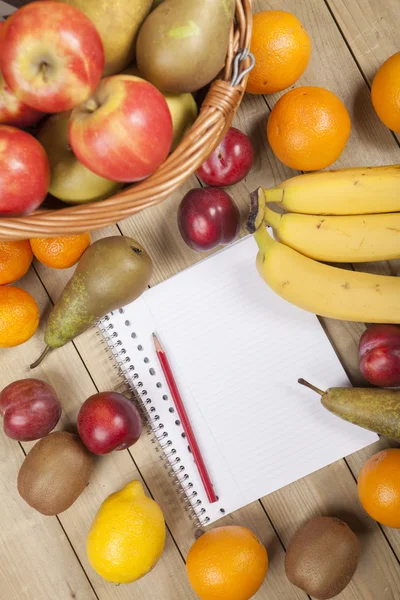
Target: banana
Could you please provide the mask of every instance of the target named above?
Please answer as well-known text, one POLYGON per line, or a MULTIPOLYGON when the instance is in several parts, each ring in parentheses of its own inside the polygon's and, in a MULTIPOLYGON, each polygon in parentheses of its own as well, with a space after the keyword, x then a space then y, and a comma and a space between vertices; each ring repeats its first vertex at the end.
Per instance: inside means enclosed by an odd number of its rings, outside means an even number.
POLYGON ((395 259, 400 258, 400 213, 394 213, 367 215, 333 216, 319 216, 291 213, 280 214, 265 206, 264 222, 272 227, 275 235, 281 242, 304 255, 317 260, 328 262, 364 262, 395 259))
POLYGON ((289 179, 283 182, 275 188, 264 190, 266 201, 280 204, 286 211, 305 214, 324 215, 343 215, 400 212, 400 165, 390 165, 378 167, 366 167, 304 174, 289 179))
POLYGON ((331 318, 359 322, 386 323, 400 323, 400 278, 349 271, 317 262, 273 239, 262 224, 253 234, 259 247, 257 258, 257 267, 261 276, 274 292, 287 301, 303 309, 318 315, 331 318))

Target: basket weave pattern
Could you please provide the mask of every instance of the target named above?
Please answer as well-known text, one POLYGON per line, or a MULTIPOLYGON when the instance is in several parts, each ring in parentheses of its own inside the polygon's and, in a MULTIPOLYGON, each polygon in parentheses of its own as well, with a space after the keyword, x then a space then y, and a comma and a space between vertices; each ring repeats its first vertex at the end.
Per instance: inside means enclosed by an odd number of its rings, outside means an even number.
MULTIPOLYGON (((154 174, 143 181, 127 188, 106 200, 54 210, 38 210, 28 216, 12 218, 0 218, 0 240, 13 240, 71 234, 103 228, 126 218, 144 209, 158 204, 170 196, 204 161, 220 142, 230 125, 242 99, 246 86, 247 76, 243 77, 239 85, 231 85, 235 57, 239 51, 249 49, 251 38, 252 17, 251 0, 236 0, 236 16, 231 31, 228 51, 225 68, 221 78, 213 82, 203 103, 198 118, 185 138, 154 174)), ((248 59, 239 63, 239 76, 248 66, 248 59)))

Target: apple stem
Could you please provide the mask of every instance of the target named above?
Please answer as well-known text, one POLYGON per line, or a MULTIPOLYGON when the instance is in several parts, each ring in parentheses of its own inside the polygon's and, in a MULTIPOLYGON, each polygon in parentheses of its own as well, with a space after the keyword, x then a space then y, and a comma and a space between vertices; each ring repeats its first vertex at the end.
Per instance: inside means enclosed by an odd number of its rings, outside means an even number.
POLYGON ((50 351, 52 349, 50 346, 46 346, 45 350, 44 350, 40 356, 35 362, 30 365, 30 369, 32 369, 36 368, 40 364, 50 351))
POLYGON ((308 382, 302 378, 300 378, 299 380, 298 378, 298 383, 305 386, 319 394, 319 395, 323 396, 325 392, 324 392, 318 388, 308 382))
POLYGON ((92 97, 93 98, 89 98, 85 104, 85 108, 91 113, 96 111, 97 110, 99 106, 95 99, 92 97))

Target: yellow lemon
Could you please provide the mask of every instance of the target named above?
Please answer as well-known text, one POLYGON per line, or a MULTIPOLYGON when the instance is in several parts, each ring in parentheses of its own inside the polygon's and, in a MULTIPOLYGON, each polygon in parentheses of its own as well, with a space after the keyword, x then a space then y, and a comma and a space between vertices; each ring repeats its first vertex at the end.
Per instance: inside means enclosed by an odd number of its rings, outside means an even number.
POLYGON ((102 504, 92 524, 87 541, 87 554, 91 565, 98 574, 108 581, 117 584, 125 584, 133 582, 147 574, 156 564, 161 556, 165 544, 166 530, 163 514, 157 503, 145 495, 142 484, 137 481, 132 481, 121 490, 109 496, 102 504))

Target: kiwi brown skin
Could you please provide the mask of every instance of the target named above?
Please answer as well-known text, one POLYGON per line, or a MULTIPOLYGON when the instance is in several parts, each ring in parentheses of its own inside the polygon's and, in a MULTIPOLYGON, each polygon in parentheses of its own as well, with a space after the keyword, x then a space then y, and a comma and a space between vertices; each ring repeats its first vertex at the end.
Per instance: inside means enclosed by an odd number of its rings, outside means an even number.
POLYGON ((297 531, 288 546, 285 561, 285 569, 287 577, 292 583, 317 600, 329 600, 342 592, 351 580, 357 568, 360 555, 360 545, 357 537, 347 524, 342 520, 332 517, 316 517, 309 521, 297 531))
POLYGON ((53 432, 39 441, 30 451, 23 462, 19 471, 17 483, 19 494, 30 506, 42 514, 48 516, 55 515, 61 513, 70 507, 87 486, 93 467, 93 460, 91 455, 76 435, 65 432, 53 432))

